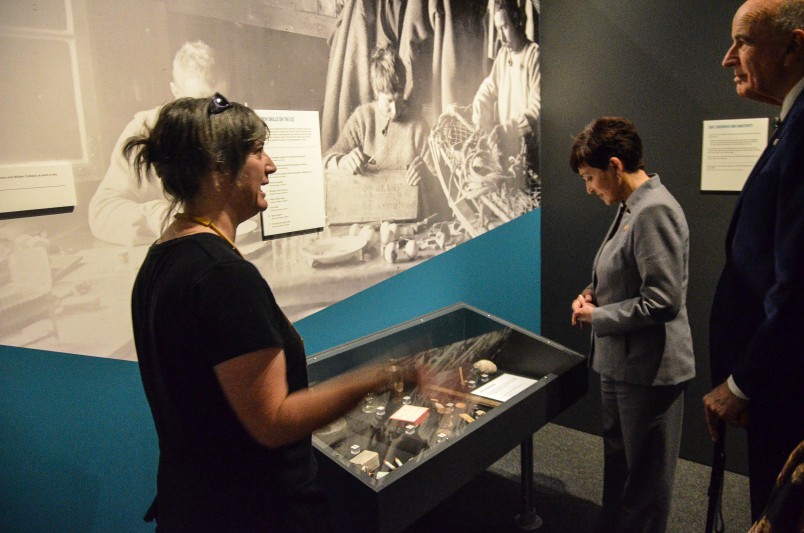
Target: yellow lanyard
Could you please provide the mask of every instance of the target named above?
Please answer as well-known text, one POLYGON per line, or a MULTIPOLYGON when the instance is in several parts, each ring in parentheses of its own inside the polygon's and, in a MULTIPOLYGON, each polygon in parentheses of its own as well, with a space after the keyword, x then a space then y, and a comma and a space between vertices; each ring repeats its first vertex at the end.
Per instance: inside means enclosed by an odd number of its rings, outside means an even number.
POLYGON ((211 229, 222 238, 231 245, 234 250, 243 258, 242 254, 237 247, 234 242, 230 239, 218 228, 214 224, 210 219, 203 217, 186 215, 186 213, 176 213, 173 217, 177 219, 188 220, 196 223, 211 229))

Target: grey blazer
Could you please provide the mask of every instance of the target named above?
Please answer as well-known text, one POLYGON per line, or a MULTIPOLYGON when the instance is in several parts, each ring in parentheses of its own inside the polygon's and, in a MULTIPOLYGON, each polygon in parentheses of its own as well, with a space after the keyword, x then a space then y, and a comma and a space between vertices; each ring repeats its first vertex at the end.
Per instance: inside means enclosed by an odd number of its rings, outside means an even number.
POLYGON ((592 329, 591 366, 596 372, 613 379, 629 383, 647 385, 673 385, 689 380, 695 376, 694 356, 686 306, 686 294, 688 282, 689 231, 682 208, 661 182, 658 175, 652 174, 650 179, 631 194, 622 207, 624 211, 618 226, 616 218, 597 254, 593 267, 592 300, 597 307, 592 313, 592 329))

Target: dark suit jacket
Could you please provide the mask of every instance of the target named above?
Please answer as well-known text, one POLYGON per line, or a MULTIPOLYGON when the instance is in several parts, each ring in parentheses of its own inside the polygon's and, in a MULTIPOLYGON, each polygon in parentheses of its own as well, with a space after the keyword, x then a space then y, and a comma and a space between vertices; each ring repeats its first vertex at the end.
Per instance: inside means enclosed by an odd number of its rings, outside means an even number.
POLYGON ((744 184, 728 231, 726 243, 726 263, 717 287, 712 309, 710 325, 710 351, 713 381, 716 386, 731 373, 737 385, 754 403, 781 395, 784 391, 793 392, 800 398, 804 379, 804 94, 801 93, 744 184))
POLYGON ((686 294, 688 279, 689 233, 682 208, 660 181, 658 175, 652 175, 650 180, 634 191, 626 202, 627 208, 617 229, 601 246, 594 263, 592 292, 593 302, 598 306, 592 314, 593 340, 592 367, 596 372, 613 379, 639 385, 674 385, 691 379, 695 374, 694 357, 686 307, 686 294))

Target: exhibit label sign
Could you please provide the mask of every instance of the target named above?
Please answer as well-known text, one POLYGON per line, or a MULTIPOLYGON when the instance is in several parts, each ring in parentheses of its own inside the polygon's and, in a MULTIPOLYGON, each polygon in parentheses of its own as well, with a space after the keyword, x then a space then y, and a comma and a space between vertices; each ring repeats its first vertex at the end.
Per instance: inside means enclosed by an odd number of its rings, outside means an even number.
POLYGON ((701 167, 701 191, 740 191, 753 167, 766 146, 769 122, 768 118, 755 118, 753 119, 737 119, 704 121, 703 126, 702 160, 701 167))
POLYGON ((71 163, 54 163, 23 165, 0 166, 0 214, 21 213, 32 211, 72 207, 76 206, 76 195, 71 163))
POLYGON ((270 135, 265 149, 277 167, 277 172, 271 175, 266 190, 268 197, 268 209, 261 214, 263 238, 274 238, 291 234, 319 231, 325 226, 324 189, 324 176, 321 155, 320 132, 318 111, 259 110, 255 111, 269 127, 270 135))

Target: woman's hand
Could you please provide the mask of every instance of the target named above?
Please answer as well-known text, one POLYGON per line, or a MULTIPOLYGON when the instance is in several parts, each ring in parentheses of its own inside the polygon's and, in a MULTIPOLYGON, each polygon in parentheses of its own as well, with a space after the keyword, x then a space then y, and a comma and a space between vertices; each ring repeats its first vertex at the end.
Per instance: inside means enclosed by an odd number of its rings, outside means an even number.
POLYGON ((590 291, 586 291, 579 295, 572 303, 572 311, 571 323, 573 326, 577 325, 581 328, 583 328, 584 324, 591 324, 593 310, 597 307, 592 302, 592 297, 590 291))

